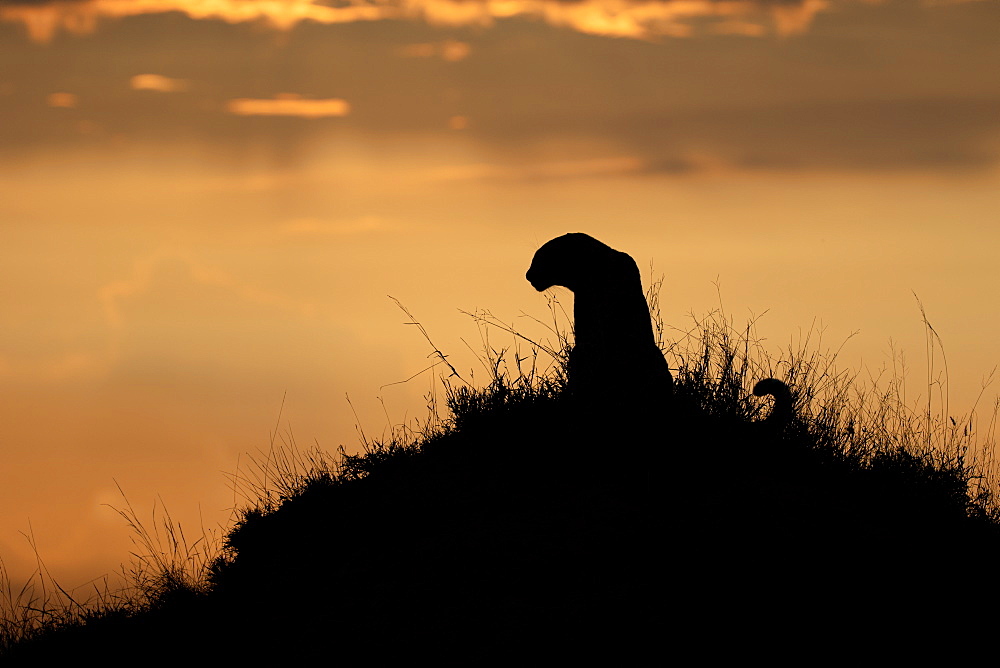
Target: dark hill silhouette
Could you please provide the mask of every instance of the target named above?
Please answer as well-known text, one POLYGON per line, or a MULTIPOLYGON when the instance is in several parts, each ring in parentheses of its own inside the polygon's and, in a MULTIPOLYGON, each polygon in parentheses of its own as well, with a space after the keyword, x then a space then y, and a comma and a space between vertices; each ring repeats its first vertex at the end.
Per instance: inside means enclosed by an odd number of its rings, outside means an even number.
MULTIPOLYGON (((842 629, 869 623, 896 642, 929 624, 970 620, 968 580, 954 576, 978 556, 996 553, 996 526, 968 500, 962 474, 930 468, 920 457, 897 453, 863 467, 823 445, 798 421, 777 438, 737 415, 712 414, 713 406, 691 411, 670 436, 674 454, 650 475, 642 444, 596 435, 579 422, 560 392, 552 388, 531 391, 495 384, 490 390, 452 392, 453 427, 410 447, 377 445, 367 456, 348 458, 340 476, 315 475, 271 511, 249 511, 229 536, 229 553, 215 564, 204 588, 164 591, 147 612, 102 615, 81 626, 50 631, 9 651, 6 665, 25 665, 84 656, 137 656, 163 664, 195 656, 201 661, 276 662, 341 661, 360 663, 430 660, 451 665, 498 662, 505 656, 533 656, 544 662, 609 656, 626 665, 645 665, 650 652, 702 651, 722 633, 728 643, 712 650, 714 656, 740 656, 749 646, 791 656, 813 643, 855 646, 842 629), (580 458, 577 451, 605 453, 601 459, 580 458)), ((682 371, 677 393, 691 400, 691 377, 682 371)), ((986 596, 993 589, 983 581, 975 583, 986 596)))
MULTIPOLYGON (((338 473, 316 469, 286 484, 281 500, 248 509, 228 535, 226 552, 194 584, 166 572, 145 607, 105 610, 65 625, 54 623, 7 649, 4 665, 48 665, 90 656, 114 663, 263 665, 432 663, 449 665, 564 664, 659 665, 671 660, 729 663, 759 656, 798 664, 843 654, 902 659, 910 650, 926 660, 940 648, 946 657, 960 651, 948 639, 965 637, 992 621, 995 576, 968 568, 998 551, 998 525, 989 496, 971 497, 972 472, 961 459, 917 452, 912 435, 851 418, 841 392, 826 408, 795 411, 788 385, 769 378, 754 393, 773 395, 775 421, 762 420, 746 389, 752 381, 745 343, 707 333, 704 346, 679 365, 670 402, 651 402, 632 384, 621 387, 649 409, 637 412, 629 402, 590 403, 586 414, 557 374, 550 378, 496 376, 485 389, 448 386, 448 420, 412 442, 371 443, 365 455, 345 457, 338 473)), ((801 378, 800 397, 816 391, 793 361, 788 376, 801 378)))

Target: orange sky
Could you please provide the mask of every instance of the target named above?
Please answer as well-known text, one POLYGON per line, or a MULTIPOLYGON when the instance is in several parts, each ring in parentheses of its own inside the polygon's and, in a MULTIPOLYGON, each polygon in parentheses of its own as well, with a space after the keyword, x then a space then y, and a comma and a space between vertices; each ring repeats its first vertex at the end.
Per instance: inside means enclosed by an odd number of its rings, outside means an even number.
POLYGON ((378 437, 388 426, 421 416, 432 373, 388 388, 427 366, 430 348, 386 294, 401 299, 462 371, 475 369, 481 333, 459 310, 487 309, 531 335, 544 334, 525 314, 547 320, 546 302, 522 278, 535 247, 564 231, 587 231, 664 276, 663 315, 679 329, 717 305, 716 280, 727 310, 739 320, 768 311, 758 328, 775 354, 816 321, 825 325, 824 344, 836 349, 854 331, 841 356, 843 366, 876 369, 887 363, 890 338, 907 353, 914 394, 924 391, 924 338, 915 291, 948 349, 953 413, 967 411, 1000 355, 996 345, 1000 190, 1000 2, 826 1, 395 0, 374 3, 307 0, 15 0, 0 7, 0 441, 7 458, 0 472, 0 556, 16 579, 31 571, 35 556, 20 533, 31 525, 43 560, 67 588, 112 571, 128 556, 128 531, 105 503, 120 504, 114 481, 147 513, 158 494, 191 534, 227 521, 234 500, 225 475, 267 443, 286 393, 281 425, 301 444, 358 447, 350 396, 366 434, 378 437))

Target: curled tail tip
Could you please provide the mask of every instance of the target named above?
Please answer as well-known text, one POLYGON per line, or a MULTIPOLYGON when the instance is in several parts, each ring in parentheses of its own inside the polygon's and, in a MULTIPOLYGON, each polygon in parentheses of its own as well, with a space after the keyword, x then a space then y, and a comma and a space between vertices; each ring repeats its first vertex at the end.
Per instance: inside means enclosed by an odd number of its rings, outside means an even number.
POLYGON ((784 382, 774 378, 766 378, 755 384, 753 391, 754 395, 760 397, 771 395, 774 399, 774 406, 769 416, 763 420, 760 424, 766 425, 770 428, 781 428, 793 417, 793 399, 790 387, 784 382))
POLYGON ((760 397, 767 395, 775 395, 782 393, 790 392, 789 386, 782 381, 774 378, 767 378, 757 382, 753 389, 753 395, 760 397))

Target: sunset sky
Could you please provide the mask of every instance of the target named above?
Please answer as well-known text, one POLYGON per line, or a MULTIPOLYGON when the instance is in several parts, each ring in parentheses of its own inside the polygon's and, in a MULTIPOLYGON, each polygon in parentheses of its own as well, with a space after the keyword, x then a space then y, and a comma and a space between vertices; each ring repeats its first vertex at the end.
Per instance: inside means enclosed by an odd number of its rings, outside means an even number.
MULTIPOLYGON (((556 235, 580 230, 634 256, 646 277, 663 275, 663 318, 680 331, 721 303, 738 324, 764 313, 756 329, 774 355, 821 326, 823 348, 841 348, 840 365, 866 377, 891 362, 892 345, 906 354, 913 400, 926 391, 925 338, 915 292, 946 346, 952 414, 968 412, 1000 356, 1000 224, 1000 0, 651 0, 0 0, 0 448, 0 557, 16 581, 35 567, 28 522, 42 559, 65 588, 111 572, 128 559, 129 531, 108 504, 123 506, 116 480, 138 512, 148 514, 158 496, 190 535, 227 522, 235 499, 227 477, 267 443, 277 423, 302 446, 359 449, 358 426, 370 439, 425 413, 425 394, 438 383, 436 370, 396 385, 430 365, 431 347, 387 294, 406 305, 465 377, 486 377, 476 357, 486 335, 464 311, 486 310, 530 336, 545 336, 548 304, 523 278, 534 249, 556 235)), ((980 401, 987 420, 997 387, 990 387, 980 401)), ((489 331, 493 346, 511 346, 510 335, 489 331)), ((551 291, 569 308, 569 291, 551 291)))

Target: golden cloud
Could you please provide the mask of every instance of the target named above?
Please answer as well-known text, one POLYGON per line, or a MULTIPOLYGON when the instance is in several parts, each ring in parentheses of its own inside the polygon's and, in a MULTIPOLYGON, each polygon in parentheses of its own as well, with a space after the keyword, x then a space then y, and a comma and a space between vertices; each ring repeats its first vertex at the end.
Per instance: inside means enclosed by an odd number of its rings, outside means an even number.
POLYGON ((62 92, 48 94, 46 101, 48 106, 56 108, 73 108, 77 107, 79 101, 78 96, 72 93, 62 92))
POLYGON ((306 118, 341 117, 350 114, 350 104, 344 100, 339 98, 319 99, 308 99, 295 94, 285 93, 272 98, 239 98, 228 101, 227 110, 234 114, 248 116, 252 115, 267 116, 286 116, 306 118))
POLYGON ((611 176, 632 174, 644 171, 647 166, 643 159, 633 156, 618 156, 612 157, 565 161, 547 162, 516 166, 479 163, 433 168, 423 173, 423 177, 431 181, 470 181, 493 180, 535 181, 543 179, 567 179, 611 176))
POLYGON ((400 55, 411 58, 429 58, 437 56, 448 62, 457 62, 465 59, 471 53, 471 47, 468 43, 452 40, 445 40, 441 42, 422 43, 412 44, 402 47, 399 51, 400 55))
POLYGON ((187 81, 180 79, 175 79, 156 74, 141 74, 132 77, 130 81, 131 88, 135 90, 145 90, 161 92, 179 92, 187 89, 188 85, 187 81))
POLYGON ((0 20, 23 23, 33 41, 46 44, 59 30, 75 34, 88 34, 94 32, 100 20, 172 12, 180 12, 195 20, 212 19, 233 23, 263 21, 278 29, 289 29, 303 21, 312 21, 324 24, 347 23, 388 18, 398 13, 393 7, 363 4, 355 0, 347 6, 333 7, 320 4, 318 0, 52 0, 44 3, 14 4, 0 8, 0 20))
MULTIPOLYGON (((76 34, 91 34, 102 20, 179 11, 196 20, 213 19, 231 23, 260 22, 285 31, 304 21, 331 24, 398 19, 421 20, 434 25, 464 26, 471 25, 489 26, 502 19, 522 16, 542 20, 550 25, 590 34, 641 39, 690 36, 702 22, 707 22, 706 32, 791 35, 806 30, 816 14, 828 8, 828 0, 797 0, 778 2, 767 0, 385 0, 374 4, 364 0, 347 0, 336 7, 319 0, 51 0, 47 2, 10 3, 0 8, 0 20, 23 24, 33 42, 46 43, 61 31, 76 34), (713 29, 713 23, 721 23, 721 28, 713 29)), ((448 60, 460 60, 468 54, 459 41, 436 53, 448 60)))

